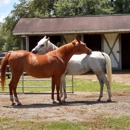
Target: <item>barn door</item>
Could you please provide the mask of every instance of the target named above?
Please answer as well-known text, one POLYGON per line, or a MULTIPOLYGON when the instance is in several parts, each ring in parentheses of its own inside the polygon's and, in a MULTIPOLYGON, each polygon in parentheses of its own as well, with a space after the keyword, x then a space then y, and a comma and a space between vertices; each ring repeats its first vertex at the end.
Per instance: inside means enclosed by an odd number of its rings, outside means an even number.
POLYGON ((73 41, 77 36, 76 34, 65 34, 67 35, 63 35, 62 40, 63 38, 62 44, 66 44, 73 41))
POLYGON ((103 37, 103 46, 104 52, 105 52, 109 55, 111 59, 112 67, 114 70, 121 70, 121 53, 120 42, 119 38, 120 40, 120 35, 117 33, 111 33, 109 34, 104 34, 103 37))

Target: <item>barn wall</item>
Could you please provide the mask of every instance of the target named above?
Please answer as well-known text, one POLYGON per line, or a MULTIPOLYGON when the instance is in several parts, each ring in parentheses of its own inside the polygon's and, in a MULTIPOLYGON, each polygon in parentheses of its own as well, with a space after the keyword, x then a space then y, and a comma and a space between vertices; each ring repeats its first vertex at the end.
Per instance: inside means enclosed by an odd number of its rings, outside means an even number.
POLYGON ((62 43, 63 45, 73 41, 77 36, 77 34, 65 34, 67 35, 63 35, 62 39, 62 43))
POLYGON ((120 51, 121 53, 120 49, 121 51, 120 44, 120 35, 117 33, 107 33, 103 35, 103 41, 102 39, 103 43, 102 42, 103 46, 104 52, 106 52, 110 57, 111 58, 112 68, 116 70, 120 70, 121 68, 121 55, 120 51))

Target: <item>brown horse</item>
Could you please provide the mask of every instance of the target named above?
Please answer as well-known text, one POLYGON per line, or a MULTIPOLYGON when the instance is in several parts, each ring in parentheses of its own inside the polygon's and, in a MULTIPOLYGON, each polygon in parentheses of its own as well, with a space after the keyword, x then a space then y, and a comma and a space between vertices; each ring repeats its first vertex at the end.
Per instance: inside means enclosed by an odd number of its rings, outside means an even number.
POLYGON ((15 100, 17 103, 17 105, 21 105, 21 103, 19 101, 16 90, 19 79, 23 72, 27 72, 30 75, 37 78, 43 78, 52 77, 52 99, 54 102, 54 94, 55 86, 56 84, 57 95, 57 99, 61 104, 61 100, 59 96, 60 82, 61 77, 65 70, 67 66, 67 64, 72 55, 76 53, 80 54, 83 53, 89 54, 91 53, 91 49, 88 48, 85 43, 76 39, 70 43, 67 44, 62 46, 56 50, 49 52, 44 55, 40 55, 34 54, 30 52, 24 50, 20 50, 9 53, 3 58, 1 65, 1 85, 4 90, 5 75, 6 69, 6 65, 10 64, 9 65, 12 73, 12 77, 11 80, 9 84, 10 100, 12 101, 12 105, 16 104, 14 102, 13 95, 14 93, 15 100))

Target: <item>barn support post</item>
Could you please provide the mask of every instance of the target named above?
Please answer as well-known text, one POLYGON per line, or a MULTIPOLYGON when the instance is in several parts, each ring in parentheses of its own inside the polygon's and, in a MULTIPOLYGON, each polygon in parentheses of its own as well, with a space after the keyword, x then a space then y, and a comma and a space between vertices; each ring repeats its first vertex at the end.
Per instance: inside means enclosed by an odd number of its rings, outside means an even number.
POLYGON ((85 42, 84 41, 84 36, 85 35, 81 34, 81 41, 85 42))
POLYGON ((25 49, 24 48, 24 44, 23 46, 24 42, 23 36, 21 36, 20 42, 21 46, 21 50, 25 49))
POLYGON ((120 66, 120 70, 122 70, 122 53, 121 40, 121 34, 119 34, 119 52, 118 50, 119 56, 119 60, 120 66))
POLYGON ((26 36, 26 50, 29 51, 29 36, 26 36))
POLYGON ((74 82, 73 78, 74 78, 72 74, 72 93, 74 93, 74 82))

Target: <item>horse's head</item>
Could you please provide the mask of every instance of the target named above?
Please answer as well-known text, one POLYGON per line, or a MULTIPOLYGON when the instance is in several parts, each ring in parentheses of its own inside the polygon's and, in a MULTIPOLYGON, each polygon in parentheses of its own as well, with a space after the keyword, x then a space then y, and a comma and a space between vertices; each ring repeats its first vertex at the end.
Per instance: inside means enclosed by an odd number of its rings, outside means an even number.
POLYGON ((50 51, 57 49, 57 47, 53 44, 50 42, 49 37, 47 39, 46 36, 40 40, 36 46, 36 47, 33 48, 31 52, 37 54, 44 54, 50 51))
POLYGON ((76 53, 80 54, 84 53, 89 54, 91 54, 92 50, 86 46, 86 44, 78 39, 76 39, 72 41, 72 43, 75 47, 76 45, 76 53))
POLYGON ((40 54, 45 54, 46 52, 48 41, 49 39, 46 38, 46 36, 43 38, 42 38, 32 50, 31 52, 37 54, 35 53, 40 54))

